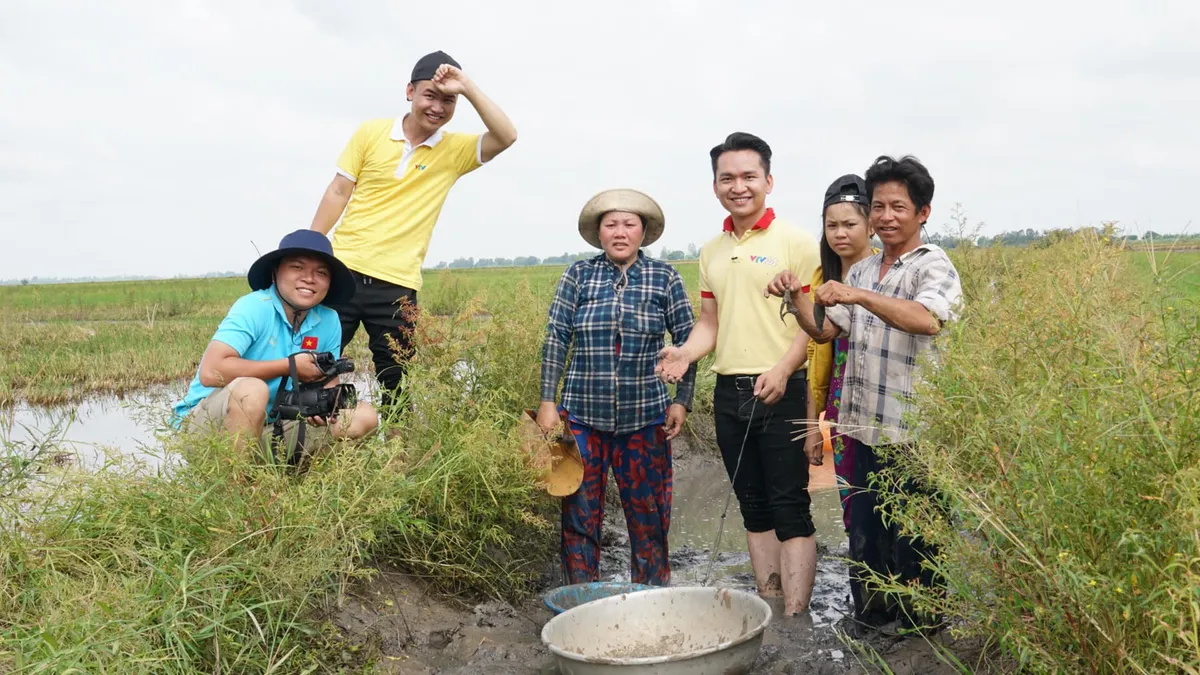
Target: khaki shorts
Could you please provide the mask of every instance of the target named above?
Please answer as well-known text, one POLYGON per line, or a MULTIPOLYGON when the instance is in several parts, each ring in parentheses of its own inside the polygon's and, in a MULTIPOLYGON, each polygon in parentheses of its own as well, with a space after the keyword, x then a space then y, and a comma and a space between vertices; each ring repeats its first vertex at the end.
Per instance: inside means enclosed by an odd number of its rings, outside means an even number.
MULTIPOLYGON (((236 378, 229 385, 215 390, 192 409, 185 418, 185 422, 192 431, 213 432, 222 429, 225 418, 229 410, 232 392, 242 378, 236 378)), ((330 447, 334 440, 328 426, 317 426, 305 423, 307 427, 305 434, 305 448, 310 455, 330 447)), ((290 453, 294 445, 301 421, 286 419, 283 423, 284 453, 290 453)), ((274 424, 268 424, 263 427, 259 444, 263 459, 268 459, 272 456, 268 451, 274 438, 274 424)))

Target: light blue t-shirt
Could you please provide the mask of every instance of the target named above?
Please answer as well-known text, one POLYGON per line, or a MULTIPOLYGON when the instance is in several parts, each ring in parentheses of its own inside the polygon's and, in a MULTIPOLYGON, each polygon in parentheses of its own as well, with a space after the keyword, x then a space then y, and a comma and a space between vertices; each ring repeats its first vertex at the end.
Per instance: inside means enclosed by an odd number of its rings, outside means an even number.
MULTIPOLYGON (((269 289, 252 292, 239 298, 232 306, 211 339, 230 345, 244 360, 265 361, 281 359, 300 351, 330 352, 336 357, 340 357, 341 327, 336 311, 323 305, 318 305, 307 312, 298 332, 293 332, 281 300, 272 285, 269 289)), ((175 404, 172 425, 178 429, 185 415, 215 389, 201 384, 198 369, 183 400, 175 404)), ((267 411, 273 407, 281 376, 267 381, 270 394, 267 411)), ((289 390, 296 385, 289 380, 289 390)))

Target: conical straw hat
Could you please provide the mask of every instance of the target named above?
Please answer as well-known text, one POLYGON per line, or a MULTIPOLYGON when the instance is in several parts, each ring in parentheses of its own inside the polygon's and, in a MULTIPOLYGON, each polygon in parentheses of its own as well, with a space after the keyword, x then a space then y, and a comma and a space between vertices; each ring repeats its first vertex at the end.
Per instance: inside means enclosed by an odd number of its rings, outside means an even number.
POLYGON ((539 479, 550 495, 558 497, 568 496, 578 491, 583 479, 583 463, 574 437, 568 433, 565 437, 547 438, 536 422, 536 413, 532 410, 525 410, 525 414, 521 416, 520 427, 522 442, 522 449, 533 466, 539 469, 539 479))

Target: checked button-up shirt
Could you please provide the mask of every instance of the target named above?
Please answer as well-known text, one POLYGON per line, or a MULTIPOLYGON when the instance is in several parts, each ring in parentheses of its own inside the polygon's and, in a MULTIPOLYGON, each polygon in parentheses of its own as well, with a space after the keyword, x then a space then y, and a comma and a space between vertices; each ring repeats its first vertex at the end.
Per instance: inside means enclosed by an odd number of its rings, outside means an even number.
MULTIPOLYGON (((840 305, 827 308, 825 316, 850 338, 838 422, 846 428, 841 432, 867 445, 902 443, 911 440, 911 430, 903 416, 912 406, 919 354, 928 352, 935 357, 935 336, 916 335, 892 327, 861 306, 840 305)), ((883 252, 856 263, 846 275, 845 285, 868 290, 885 296, 915 301, 924 306, 941 322, 957 320, 962 302, 962 288, 956 269, 946 253, 936 245, 924 244, 902 256, 880 280, 883 252)))
MULTIPOLYGON (((682 277, 673 267, 639 253, 636 260, 624 273, 603 254, 572 264, 561 277, 550 309, 542 360, 541 399, 553 402, 565 368, 561 404, 573 418, 598 430, 622 434, 639 430, 662 419, 671 400, 666 385, 653 373, 668 331, 675 345, 684 344, 692 328, 694 316, 682 277)), ((691 409, 696 369, 694 363, 677 386, 674 401, 691 409)))

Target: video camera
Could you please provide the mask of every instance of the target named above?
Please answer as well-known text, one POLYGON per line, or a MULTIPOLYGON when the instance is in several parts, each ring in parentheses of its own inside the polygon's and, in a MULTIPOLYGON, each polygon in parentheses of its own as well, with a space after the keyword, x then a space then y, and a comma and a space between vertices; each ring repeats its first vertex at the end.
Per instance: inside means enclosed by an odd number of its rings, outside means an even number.
POLYGON ((326 386, 331 378, 343 374, 353 372, 355 368, 352 360, 345 358, 335 359, 331 352, 315 352, 305 351, 289 355, 289 375, 295 382, 294 389, 283 389, 285 383, 281 381, 280 388, 276 398, 275 411, 280 419, 306 419, 310 417, 330 417, 342 409, 352 407, 356 404, 357 397, 354 385, 342 383, 331 387, 326 386), (312 355, 317 367, 325 377, 320 380, 304 383, 296 377, 295 358, 303 353, 312 355))
POLYGON ((330 380, 340 375, 353 372, 355 368, 352 360, 345 358, 335 359, 330 352, 301 351, 288 356, 289 373, 281 379, 272 411, 276 418, 274 433, 277 446, 283 439, 283 420, 297 420, 301 422, 295 446, 289 455, 288 464, 296 465, 303 449, 305 420, 311 417, 321 417, 331 421, 340 410, 354 407, 357 402, 357 393, 353 384, 340 383, 331 387, 327 386, 330 380), (311 355, 324 377, 312 382, 301 382, 297 374, 296 357, 304 354, 311 355), (294 388, 286 389, 289 379, 294 382, 294 388))

